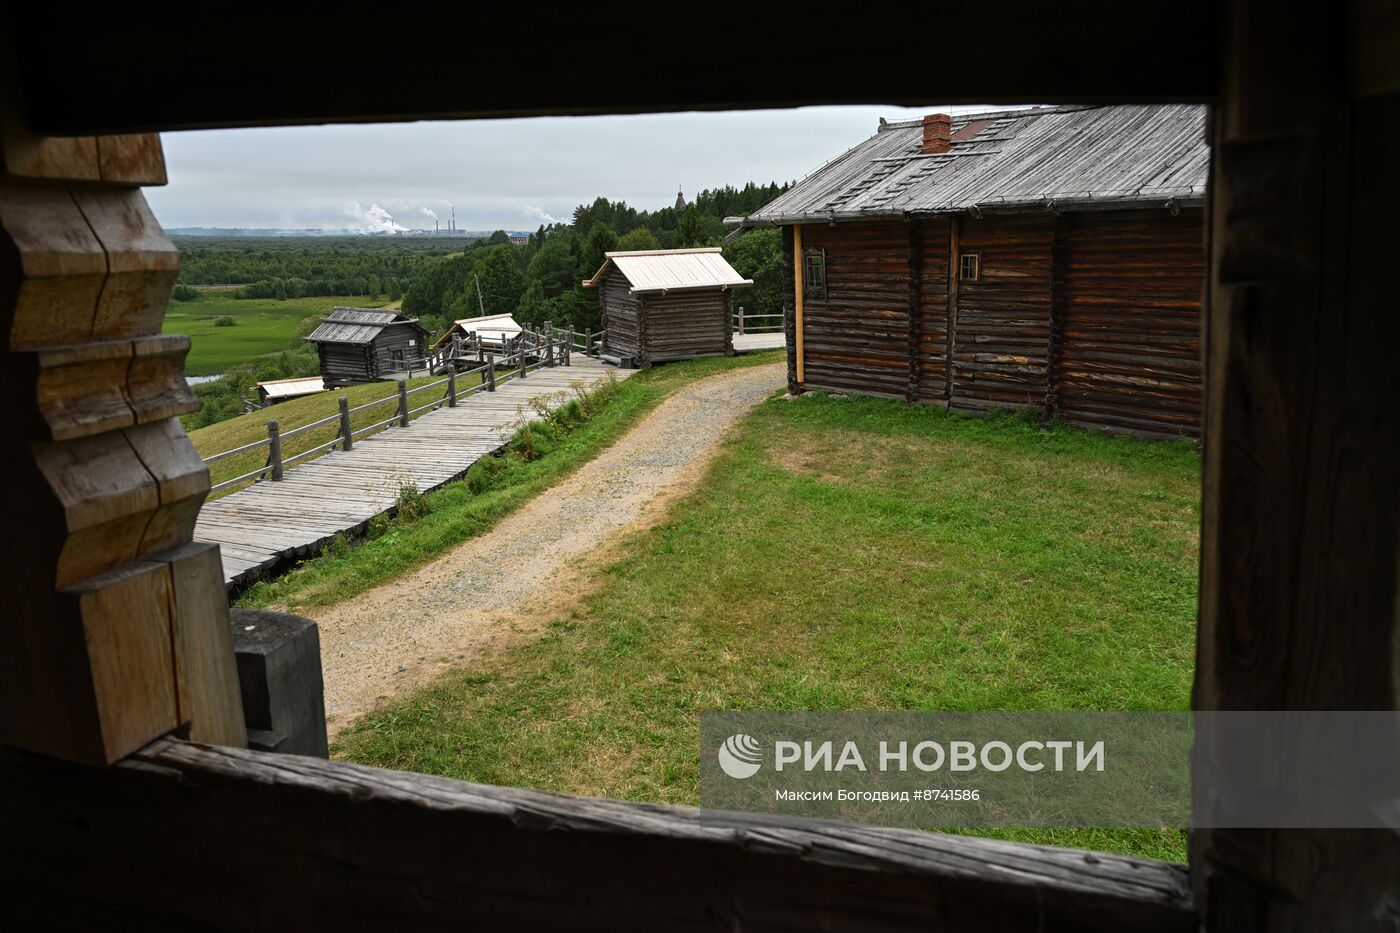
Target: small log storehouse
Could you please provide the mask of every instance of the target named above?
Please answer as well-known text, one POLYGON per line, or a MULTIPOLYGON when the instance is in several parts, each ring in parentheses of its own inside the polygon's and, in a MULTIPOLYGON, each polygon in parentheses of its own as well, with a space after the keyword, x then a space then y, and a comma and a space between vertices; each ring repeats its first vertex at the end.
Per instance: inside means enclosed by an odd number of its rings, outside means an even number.
POLYGON ((741 228, 778 225, 784 230, 789 377, 791 390, 822 389, 894 397, 961 410, 1032 409, 1077 425, 1154 437, 1198 436, 1201 422, 1201 312, 1205 265, 1203 214, 1209 156, 1204 134, 1206 108, 1195 104, 1038 108, 883 122, 874 136, 824 166, 741 223, 741 228))
POLYGON ((393 310, 335 307, 306 339, 317 345, 321 376, 327 388, 370 382, 393 377, 407 372, 416 363, 421 369, 429 332, 417 321, 393 310))
POLYGON ((722 257, 720 247, 709 248, 608 252, 601 268, 582 286, 598 289, 604 332, 602 355, 624 365, 648 366, 655 362, 732 354, 733 288, 754 284, 742 276, 722 257))
POLYGON ((455 320, 449 328, 433 345, 434 350, 451 341, 454 335, 459 337, 463 342, 469 342, 475 337, 479 337, 483 347, 500 350, 507 339, 516 339, 523 330, 510 313, 505 313, 455 320))

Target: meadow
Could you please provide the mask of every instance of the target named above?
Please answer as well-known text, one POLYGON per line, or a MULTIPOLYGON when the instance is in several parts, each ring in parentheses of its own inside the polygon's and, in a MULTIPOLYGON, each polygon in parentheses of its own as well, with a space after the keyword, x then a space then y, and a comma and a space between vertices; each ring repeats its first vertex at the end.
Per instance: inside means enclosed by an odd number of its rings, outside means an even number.
MULTIPOLYGON (((482 782, 643 801, 698 804, 698 713, 703 710, 1188 709, 1193 666, 1199 484, 1198 454, 1188 445, 1141 442, 1003 416, 974 419, 888 401, 811 395, 792 401, 772 399, 743 421, 701 483, 660 525, 632 537, 578 605, 557 617, 544 637, 444 676, 436 685, 370 715, 342 735, 334 754, 364 763, 482 782)), ((1167 830, 1027 830, 992 835, 1184 860, 1184 834, 1167 830)), ((456 509, 467 509, 474 498, 469 487, 443 491, 456 509)), ((413 535, 442 528, 431 513, 413 535)), ((322 578, 321 598, 339 596, 322 578)))
POLYGON ((163 332, 190 335, 192 346, 186 362, 186 374, 197 376, 221 374, 235 366, 287 348, 315 327, 314 321, 334 306, 383 307, 386 299, 370 299, 363 295, 346 297, 326 296, 280 300, 268 299, 236 299, 225 293, 205 291, 198 300, 171 303, 164 320, 163 332), (219 318, 231 318, 234 323, 229 327, 214 324, 219 318))

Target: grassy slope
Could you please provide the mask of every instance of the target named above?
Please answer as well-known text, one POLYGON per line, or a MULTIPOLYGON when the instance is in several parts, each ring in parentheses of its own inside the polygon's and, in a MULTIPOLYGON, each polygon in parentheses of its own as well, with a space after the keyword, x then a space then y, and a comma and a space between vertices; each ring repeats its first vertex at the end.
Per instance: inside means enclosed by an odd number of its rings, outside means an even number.
MULTIPOLYGON (((394 399, 386 404, 352 415, 352 427, 356 429, 391 418, 396 410, 397 386, 392 382, 376 382, 294 399, 257 411, 191 431, 190 436, 199 454, 205 457, 267 438, 267 421, 277 419, 281 431, 285 432, 337 413, 339 396, 346 395, 352 408, 379 399, 394 399)), ((266 447, 211 464, 211 483, 215 484, 255 469, 267 461, 266 447)), ((282 444, 283 457, 287 458, 331 440, 340 433, 337 421, 284 440, 282 444)), ((417 407, 445 394, 445 387, 409 396, 409 408, 417 407)), ((410 388, 436 381, 441 376, 422 376, 409 381, 410 388)), ((473 377, 459 377, 458 392, 470 387, 473 377)), ((215 496, 237 491, 235 487, 215 496)))
MULTIPOLYGON (((1070 429, 1044 430, 1012 417, 975 420, 883 400, 810 398, 768 402, 744 422, 700 487, 661 526, 637 536, 594 594, 541 640, 442 679, 438 685, 370 717, 342 739, 336 753, 357 761, 478 781, 639 800, 698 804, 697 712, 716 709, 1186 709, 1193 665, 1199 462, 1190 447, 1105 437, 1070 429)), ((1026 831, 999 832, 1014 838, 1183 859, 1185 842, 1179 831, 1026 831)))
POLYGON ((513 455, 476 467, 466 481, 453 483, 425 497, 431 513, 424 519, 396 527, 383 537, 329 552, 280 578, 255 585, 243 594, 238 605, 260 607, 276 603, 295 608, 337 602, 394 578, 440 555, 446 548, 485 531, 524 502, 541 493, 605 449, 673 391, 700 378, 735 367, 758 365, 781 360, 780 350, 729 358, 712 358, 665 365, 640 372, 618 385, 615 396, 588 420, 555 440, 536 440, 545 455, 527 462, 513 455), (491 470, 489 479, 475 471, 491 470))
POLYGON ((362 296, 344 297, 313 297, 287 300, 259 299, 238 300, 215 292, 205 292, 200 300, 189 302, 172 302, 164 319, 163 332, 189 335, 193 343, 185 364, 189 375, 210 375, 224 372, 232 365, 247 362, 255 357, 281 350, 294 341, 304 320, 335 306, 380 307, 385 301, 362 296), (230 316, 237 322, 234 326, 215 327, 214 318, 230 316))

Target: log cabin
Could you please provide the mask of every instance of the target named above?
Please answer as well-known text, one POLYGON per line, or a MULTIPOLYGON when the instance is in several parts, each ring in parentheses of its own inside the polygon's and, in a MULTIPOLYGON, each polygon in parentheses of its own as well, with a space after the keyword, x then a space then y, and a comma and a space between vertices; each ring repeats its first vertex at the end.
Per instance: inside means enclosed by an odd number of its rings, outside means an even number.
POLYGON ((331 388, 376 381, 398 376, 408 371, 425 356, 429 333, 419 322, 393 310, 335 307, 305 340, 316 344, 322 378, 325 386, 331 388))
POLYGON ((504 346, 506 341, 515 339, 522 331, 520 324, 516 322, 512 314, 505 313, 454 320, 452 324, 432 345, 433 350, 439 348, 452 341, 454 336, 466 344, 479 338, 483 347, 499 350, 504 346))
POLYGON ((626 366, 649 366, 653 363, 709 356, 733 355, 732 317, 734 288, 754 284, 731 267, 718 247, 684 249, 607 252, 601 268, 582 286, 598 290, 604 335, 601 354, 626 366))
MULTIPOLYGON (((1391 380, 1400 319, 1392 310, 1400 125, 1400 19, 1392 2, 1280 6, 1263 0, 1048 4, 1036 0, 909 6, 895 30, 883 16, 845 17, 834 68, 812 69, 812 49, 832 49, 832 20, 749 3, 728 9, 756 34, 786 37, 764 51, 763 81, 747 68, 715 68, 713 44, 646 41, 673 28, 670 8, 641 4, 615 20, 629 55, 592 57, 588 81, 575 80, 573 60, 522 71, 511 84, 444 82, 434 70, 344 69, 328 82, 319 58, 288 52, 311 43, 348 48, 391 25, 400 34, 529 33, 543 46, 568 47, 597 23, 592 9, 567 6, 548 18, 527 7, 286 7, 275 30, 211 5, 134 18, 126 6, 10 5, 0 20, 0 329, 12 416, 0 428, 5 517, 24 537, 0 566, 0 814, 15 844, 0 849, 0 883, 11 920, 49 928, 261 930, 292 927, 658 930, 1180 931, 1395 931, 1400 833, 1374 829, 1193 828, 1188 865, 962 836, 544 794, 263 752, 248 737, 260 698, 240 692, 217 548, 191 539, 209 476, 176 418, 198 405, 181 376, 188 339, 160 332, 179 259, 141 192, 167 179, 159 132, 241 126, 928 101, 1193 102, 1210 105, 1201 547, 1194 710, 1395 710, 1400 703, 1400 427, 1391 380), (705 76, 703 82, 637 81, 650 72, 705 76)), ((517 46, 488 42, 476 50, 483 70, 510 68, 517 46)))
POLYGON ((926 116, 921 120, 882 123, 872 137, 829 162, 741 224, 783 226, 791 387, 885 396, 966 411, 1028 409, 1081 426, 1158 437, 1197 437, 1201 426, 1201 310, 1205 273, 1204 214, 1209 157, 1204 106, 1180 105, 1069 106, 926 116))

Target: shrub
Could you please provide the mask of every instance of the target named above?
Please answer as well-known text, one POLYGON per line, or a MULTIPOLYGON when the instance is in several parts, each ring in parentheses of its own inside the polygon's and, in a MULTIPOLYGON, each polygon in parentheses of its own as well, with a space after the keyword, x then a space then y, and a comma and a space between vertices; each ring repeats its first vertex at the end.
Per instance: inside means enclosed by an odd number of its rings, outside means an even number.
POLYGON ((429 507, 426 499, 419 490, 415 483, 405 481, 400 483, 396 503, 396 520, 403 522, 408 522, 416 520, 428 514, 429 507))
POLYGON ((171 293, 172 300, 183 302, 198 300, 201 296, 199 290, 189 285, 182 283, 177 283, 171 293))
POLYGON ((213 325, 217 327, 229 327, 237 325, 235 319, 231 316, 226 315, 218 317, 213 320, 213 325))

